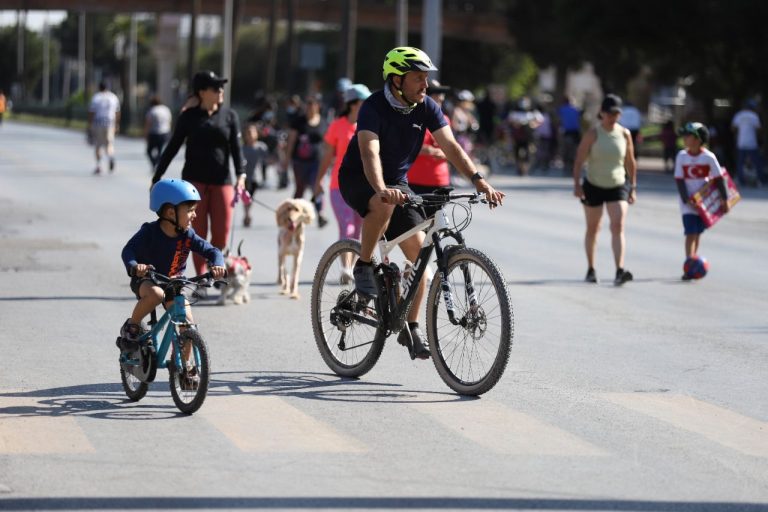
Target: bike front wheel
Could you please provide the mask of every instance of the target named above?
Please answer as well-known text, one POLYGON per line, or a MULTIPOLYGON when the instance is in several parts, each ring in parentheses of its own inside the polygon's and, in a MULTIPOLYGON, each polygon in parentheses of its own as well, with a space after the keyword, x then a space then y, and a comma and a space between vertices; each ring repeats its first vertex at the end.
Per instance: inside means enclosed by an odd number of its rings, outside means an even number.
POLYGON ((433 361, 440 376, 448 386, 459 394, 476 396, 485 393, 495 386, 503 374, 509 359, 513 335, 513 314, 505 280, 495 263, 484 253, 470 248, 456 249, 449 257, 446 268, 450 305, 446 303, 440 275, 436 275, 430 288, 427 305, 427 334, 433 361), (452 307, 453 319, 448 314, 452 307))
POLYGON ((360 253, 360 243, 353 240, 342 240, 335 243, 326 250, 318 265, 313 282, 311 301, 311 318, 315 340, 321 356, 330 369, 338 375, 348 377, 358 377, 368 372, 377 362, 383 349, 385 338, 380 329, 379 319, 373 302, 360 299, 354 289, 354 280, 352 276, 352 269, 360 253))
POLYGON ((177 363, 178 359, 174 353, 168 367, 171 394, 175 404, 180 411, 186 414, 191 414, 197 411, 202 405, 207 395, 210 376, 210 367, 209 354, 206 343, 198 331, 190 328, 179 334, 179 344, 181 348, 181 367, 177 363))

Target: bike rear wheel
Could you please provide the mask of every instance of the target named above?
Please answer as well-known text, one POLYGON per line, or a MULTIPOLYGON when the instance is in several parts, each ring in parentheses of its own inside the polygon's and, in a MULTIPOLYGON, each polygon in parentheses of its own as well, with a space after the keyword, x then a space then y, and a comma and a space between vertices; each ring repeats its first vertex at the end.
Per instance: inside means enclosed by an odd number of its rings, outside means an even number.
POLYGON ((338 375, 348 377, 358 377, 368 372, 377 362, 383 349, 385 338, 379 327, 379 319, 373 302, 359 299, 355 290, 351 270, 360 253, 360 243, 353 240, 342 240, 335 243, 326 250, 319 263, 313 281, 311 303, 311 318, 315 340, 321 356, 330 369, 338 375))
POLYGON ((179 343, 182 348, 182 366, 178 367, 176 363, 176 357, 174 353, 168 367, 170 388, 174 403, 180 411, 186 414, 192 414, 201 407, 207 395, 210 376, 210 369, 209 354, 206 343, 198 331, 190 328, 179 334, 179 343), (187 345, 191 344, 191 353, 185 362, 183 355, 188 352, 187 345))
POLYGON ((482 252, 469 248, 456 249, 449 257, 446 270, 455 316, 460 325, 451 322, 441 288, 440 275, 436 275, 430 288, 427 305, 427 334, 434 364, 441 377, 448 386, 459 394, 476 396, 484 393, 494 387, 501 377, 508 363, 513 335, 513 312, 504 278, 493 261, 482 252))

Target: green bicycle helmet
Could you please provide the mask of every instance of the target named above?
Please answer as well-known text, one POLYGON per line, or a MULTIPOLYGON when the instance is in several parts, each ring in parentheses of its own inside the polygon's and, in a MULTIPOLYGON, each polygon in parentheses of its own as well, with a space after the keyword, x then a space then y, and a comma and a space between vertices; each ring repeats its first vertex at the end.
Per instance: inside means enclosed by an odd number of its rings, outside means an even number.
POLYGON ((383 77, 385 80, 391 75, 402 76, 411 71, 436 71, 438 70, 432 62, 429 56, 423 51, 414 47, 396 47, 388 52, 385 57, 383 65, 383 77))

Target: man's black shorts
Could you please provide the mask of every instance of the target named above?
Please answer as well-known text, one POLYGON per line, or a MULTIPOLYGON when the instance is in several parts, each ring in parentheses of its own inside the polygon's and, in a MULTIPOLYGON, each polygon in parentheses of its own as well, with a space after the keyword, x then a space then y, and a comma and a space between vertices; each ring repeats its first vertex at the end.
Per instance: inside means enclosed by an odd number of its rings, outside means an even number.
POLYGON ((626 185, 607 189, 593 185, 588 180, 584 179, 582 187, 584 195, 582 202, 584 205, 593 207, 602 206, 603 203, 621 201, 627 201, 629 196, 629 191, 626 185))
MULTIPOLYGON (((346 203, 360 215, 363 219, 369 211, 368 203, 375 192, 362 172, 358 175, 348 172, 340 172, 339 177, 340 192, 346 203)), ((385 234, 386 240, 392 240, 425 220, 420 211, 413 208, 404 208, 396 205, 385 234)), ((412 196, 413 192, 408 186, 407 182, 404 180, 397 183, 387 183, 388 187, 397 188, 412 196)))

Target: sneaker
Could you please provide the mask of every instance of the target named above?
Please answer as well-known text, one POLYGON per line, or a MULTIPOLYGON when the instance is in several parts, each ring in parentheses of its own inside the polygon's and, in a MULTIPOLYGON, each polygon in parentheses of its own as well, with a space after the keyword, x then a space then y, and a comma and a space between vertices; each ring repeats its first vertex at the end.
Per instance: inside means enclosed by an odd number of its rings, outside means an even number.
POLYGON ((246 216, 243 220, 243 226, 246 227, 250 227, 251 225, 252 220, 250 216, 246 216))
POLYGON ((328 223, 329 222, 326 217, 322 216, 323 215, 318 215, 318 224, 319 228, 321 228, 325 227, 328 223))
POLYGON ((353 271, 353 275, 355 283, 355 288, 359 295, 369 298, 375 298, 378 294, 374 271, 374 267, 372 264, 366 265, 362 265, 358 262, 354 267, 353 271))
MULTIPOLYGON (((427 341, 417 325, 409 327, 412 341, 411 356, 412 359, 418 358, 423 360, 430 358, 431 354, 427 341)), ((408 334, 407 329, 404 328, 399 334, 397 340, 402 345, 408 347, 410 344, 408 338, 408 334)))
POLYGON ((614 282, 614 286, 620 286, 629 281, 633 280, 633 275, 629 271, 622 269, 617 269, 616 276, 614 282))
POLYGON ((594 268, 589 268, 585 278, 585 281, 591 283, 598 283, 598 279, 596 275, 594 268))
POLYGON ((682 281, 690 281, 694 279, 689 275, 686 273, 684 273, 681 278, 682 281))
POLYGON ((118 344, 122 351, 136 351, 139 347, 139 338, 142 334, 142 329, 140 325, 133 323, 128 318, 120 329, 120 338, 118 344))
POLYGON ((110 159, 109 162, 109 169, 110 173, 115 171, 115 161, 114 159, 110 159))
POLYGON ((101 173, 101 169, 98 165, 95 169, 93 174, 96 175, 100 175, 101 173))

